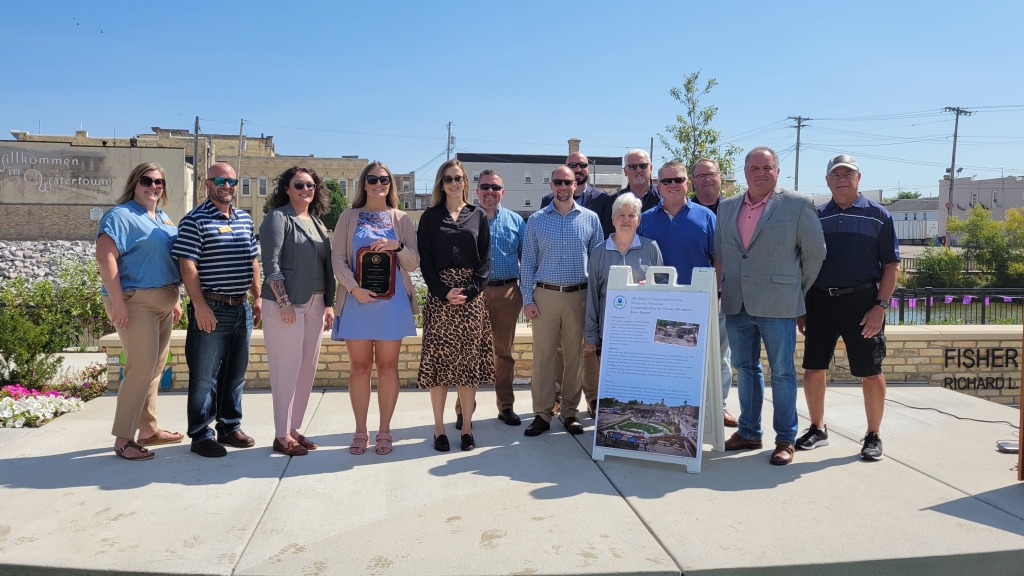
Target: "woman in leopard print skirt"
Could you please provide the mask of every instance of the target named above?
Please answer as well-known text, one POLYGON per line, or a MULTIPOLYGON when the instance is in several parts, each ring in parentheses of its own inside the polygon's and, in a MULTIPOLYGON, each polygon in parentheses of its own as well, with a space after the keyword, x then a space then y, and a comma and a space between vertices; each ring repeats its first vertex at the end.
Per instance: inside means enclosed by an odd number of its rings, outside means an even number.
POLYGON ((438 169, 433 192, 433 207, 425 211, 421 218, 417 235, 421 258, 420 267, 430 293, 423 310, 423 345, 417 385, 429 389, 434 416, 434 448, 439 451, 447 451, 451 448, 444 427, 443 414, 449 386, 456 385, 463 412, 461 450, 475 449, 472 424, 476 388, 481 384, 492 384, 495 380, 491 325, 482 292, 487 283, 490 269, 490 234, 486 213, 480 208, 468 204, 469 179, 459 160, 449 160, 438 169))

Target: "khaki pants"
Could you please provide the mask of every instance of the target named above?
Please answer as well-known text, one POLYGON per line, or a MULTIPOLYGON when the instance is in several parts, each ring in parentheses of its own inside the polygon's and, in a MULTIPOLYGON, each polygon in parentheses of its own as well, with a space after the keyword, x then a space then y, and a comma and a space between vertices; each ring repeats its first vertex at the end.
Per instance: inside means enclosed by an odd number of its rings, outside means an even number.
MULTIPOLYGON (((134 439, 138 429, 157 429, 156 402, 160 379, 166 364, 173 321, 172 311, 178 300, 179 293, 176 285, 137 291, 124 294, 129 316, 127 327, 117 330, 124 351, 125 361, 122 380, 119 387, 112 433, 116 437, 134 439)), ((102 299, 108 317, 112 316, 111 299, 105 295, 102 299)))
MULTIPOLYGON (((495 387, 497 408, 499 412, 505 409, 512 409, 514 402, 513 383, 515 375, 515 361, 512 353, 517 321, 523 306, 521 290, 516 282, 502 286, 486 287, 483 293, 491 324, 496 373, 495 387)), ((457 399, 455 408, 456 414, 461 414, 461 401, 457 399)))
MULTIPOLYGON (((582 386, 584 397, 588 404, 597 401, 600 367, 600 359, 595 350, 584 350, 582 372, 582 386)), ((561 347, 559 347, 556 353, 555 364, 555 372, 556 398, 561 398, 561 392, 563 369, 563 356, 561 347)), ((566 404, 563 400, 562 405, 566 404)))
POLYGON ((534 412, 545 421, 550 422, 553 416, 551 411, 556 398, 556 350, 561 346, 564 361, 561 391, 562 403, 561 418, 576 417, 579 403, 583 394, 581 376, 585 338, 584 328, 586 308, 586 290, 564 293, 536 287, 533 300, 540 310, 540 317, 532 320, 534 350, 533 379, 531 388, 534 412))

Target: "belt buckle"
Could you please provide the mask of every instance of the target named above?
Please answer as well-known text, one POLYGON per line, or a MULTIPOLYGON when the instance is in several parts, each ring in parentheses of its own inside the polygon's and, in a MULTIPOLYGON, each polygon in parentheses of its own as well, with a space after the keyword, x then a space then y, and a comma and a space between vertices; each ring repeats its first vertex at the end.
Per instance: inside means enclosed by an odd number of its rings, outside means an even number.
POLYGON ((831 296, 838 296, 839 294, 840 289, 836 288, 828 288, 828 294, 831 296))

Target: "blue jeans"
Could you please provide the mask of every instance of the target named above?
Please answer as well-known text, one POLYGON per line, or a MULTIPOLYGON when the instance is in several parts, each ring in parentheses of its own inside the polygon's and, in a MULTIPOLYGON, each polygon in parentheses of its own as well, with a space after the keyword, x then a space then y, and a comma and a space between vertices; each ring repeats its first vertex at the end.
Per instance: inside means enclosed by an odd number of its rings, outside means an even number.
POLYGON ((249 304, 233 305, 206 299, 217 320, 216 328, 210 334, 200 330, 195 318, 194 307, 190 304, 187 311, 189 323, 186 336, 185 355, 189 371, 189 380, 187 410, 188 424, 188 436, 195 442, 213 438, 214 434, 208 425, 216 419, 217 436, 223 437, 239 430, 242 416, 241 400, 249 358, 249 349, 252 326, 252 316, 249 304))
POLYGON ((747 439, 756 440, 762 438, 761 415, 764 396, 764 377, 760 360, 761 340, 765 343, 771 374, 774 413, 773 424, 776 434, 776 442, 794 443, 798 429, 796 406, 796 379, 794 358, 796 341, 796 318, 780 318, 752 317, 742 308, 739 314, 727 316, 727 330, 730 342, 732 366, 738 371, 737 385, 741 410, 738 433, 747 439))

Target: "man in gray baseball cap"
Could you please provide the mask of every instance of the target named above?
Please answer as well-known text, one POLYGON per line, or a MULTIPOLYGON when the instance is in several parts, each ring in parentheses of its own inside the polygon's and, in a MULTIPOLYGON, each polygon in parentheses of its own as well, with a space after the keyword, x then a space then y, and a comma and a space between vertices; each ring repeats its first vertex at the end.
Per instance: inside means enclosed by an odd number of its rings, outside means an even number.
POLYGON ((826 375, 839 337, 843 338, 851 374, 862 379, 867 425, 861 456, 865 460, 882 460, 882 443, 879 434, 884 408, 886 384, 881 365, 886 355, 885 316, 896 282, 900 260, 897 240, 891 215, 881 206, 859 194, 860 171, 856 159, 846 154, 831 158, 827 167, 826 182, 832 193, 832 200, 816 207, 826 243, 826 256, 816 279, 805 297, 806 315, 797 319, 797 327, 805 337, 803 386, 811 422, 810 426, 795 444, 797 449, 808 450, 827 445, 829 436, 824 422, 826 375))

